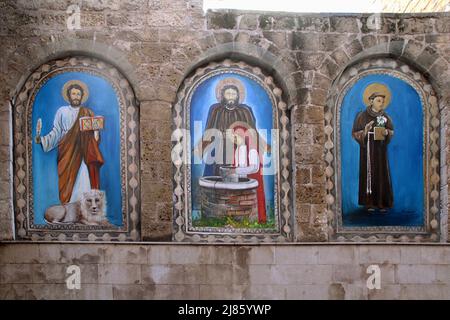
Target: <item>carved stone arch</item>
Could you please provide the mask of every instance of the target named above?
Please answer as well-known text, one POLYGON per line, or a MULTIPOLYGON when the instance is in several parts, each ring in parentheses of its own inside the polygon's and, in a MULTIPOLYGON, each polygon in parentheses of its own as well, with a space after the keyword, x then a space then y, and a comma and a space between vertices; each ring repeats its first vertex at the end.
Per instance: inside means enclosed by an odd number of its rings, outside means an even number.
POLYGON ((353 65, 355 65, 368 59, 381 58, 389 58, 398 60, 414 68, 424 76, 434 88, 439 98, 449 99, 450 93, 447 88, 449 83, 448 76, 450 69, 450 63, 445 59, 445 55, 428 44, 411 39, 407 40, 403 39, 390 38, 386 40, 385 37, 376 35, 367 35, 375 38, 376 44, 369 43, 365 44, 360 38, 351 39, 337 48, 323 59, 319 72, 332 80, 339 79, 343 72, 353 65))
MULTIPOLYGON (((295 74, 297 68, 293 59, 288 56, 274 52, 275 48, 270 48, 266 49, 251 43, 239 42, 227 42, 208 47, 205 51, 203 51, 196 56, 194 61, 187 65, 185 69, 183 79, 190 76, 198 68, 211 62, 219 62, 225 59, 230 59, 238 61, 242 61, 252 65, 257 66, 264 70, 269 74, 271 74, 276 82, 282 90, 284 99, 288 105, 289 110, 297 104, 297 85, 295 79, 295 74)), ((208 38, 198 40, 198 46, 202 48, 202 40, 207 41, 208 38)), ((190 50, 186 49, 186 56, 190 50)), ((178 86, 181 87, 182 83, 178 86)))
MULTIPOLYGON (((242 61, 227 59, 219 62, 212 62, 192 70, 179 89, 176 102, 173 108, 173 117, 174 131, 172 137, 173 147, 172 151, 174 194, 174 224, 173 237, 175 241, 210 242, 233 243, 291 241, 295 239, 295 230, 293 205, 292 170, 292 141, 290 133, 290 116, 288 112, 288 106, 284 101, 283 91, 278 87, 276 81, 261 68, 242 61), (276 162, 278 167, 275 180, 275 227, 266 230, 258 229, 253 230, 246 227, 235 229, 229 227, 197 227, 192 223, 191 208, 192 185, 191 180, 191 161, 193 146, 191 145, 190 134, 192 129, 190 125, 190 113, 193 96, 199 86, 217 76, 236 75, 246 77, 260 86, 270 99, 273 116, 273 128, 279 130, 272 140, 273 148, 272 152, 277 155, 276 162)), ((242 57, 239 53, 233 57, 242 57)))
POLYGON ((417 242, 424 241, 439 241, 442 230, 442 219, 447 219, 446 211, 440 209, 446 206, 440 201, 448 197, 442 197, 442 189, 448 182, 441 180, 440 152, 441 148, 440 132, 441 124, 440 111, 438 98, 432 86, 424 76, 412 67, 397 59, 379 57, 363 59, 346 68, 334 81, 328 97, 325 113, 325 127, 326 141, 325 145, 326 177, 326 184, 327 192, 326 199, 329 228, 329 238, 340 241, 402 242, 409 241, 417 242), (423 114, 423 130, 424 200, 423 214, 425 223, 420 227, 386 227, 348 228, 343 226, 341 204, 342 199, 341 180, 341 139, 340 116, 343 99, 352 86, 367 75, 388 75, 401 80, 405 82, 415 90, 420 98, 423 114))
MULTIPOLYGON (((135 241, 140 239, 140 166, 139 131, 139 109, 134 92, 128 80, 115 67, 108 63, 95 58, 77 55, 47 62, 38 67, 27 79, 15 97, 13 109, 14 176, 14 211, 17 239, 41 241, 135 241), (92 111, 86 119, 89 123, 80 118, 79 124, 75 121, 67 135, 74 130, 80 132, 92 130, 97 127, 99 132, 114 122, 114 138, 104 137, 104 140, 117 146, 115 174, 119 177, 119 182, 115 182, 119 206, 114 208, 106 207, 104 220, 97 224, 74 222, 76 223, 48 223, 36 222, 34 207, 36 202, 34 185, 36 181, 33 161, 35 144, 40 144, 35 137, 37 122, 33 117, 34 104, 41 89, 57 78, 67 75, 68 79, 60 78, 66 85, 74 74, 101 81, 103 90, 110 92, 113 104, 101 105, 100 109, 117 107, 113 118, 97 117, 95 124, 92 111), (113 210, 119 223, 115 224, 109 220, 113 210), (114 119, 108 125, 108 120, 114 119)), ((56 108, 61 106, 47 99, 44 106, 50 111, 43 110, 42 113, 50 113, 51 105, 56 108)), ((64 97, 64 86, 59 85, 53 94, 59 98, 64 97)), ((71 210, 62 200, 60 204, 55 203, 59 210, 63 206, 65 214, 71 210)), ((103 162, 112 161, 103 151, 103 162)), ((58 186, 57 181, 48 181, 49 184, 56 184, 56 195, 58 186)), ((91 89, 90 96, 94 99, 96 92, 91 89)), ((84 83, 83 91, 90 88, 84 83)), ((102 141, 100 134, 100 140, 95 138, 99 145, 102 141)), ((87 161, 87 155, 83 155, 83 161, 87 161)), ((109 170, 105 175, 113 175, 109 170)), ((102 113, 93 115, 102 117, 102 113)), ((98 189, 102 191, 102 183, 98 189)), ((79 82, 84 80, 74 79, 79 82)), ((68 96, 63 99, 68 101, 68 96)), ((90 108, 89 104, 84 108, 90 108)))
MULTIPOLYGON (((3 61, 9 63, 3 67, 13 66, 15 67, 7 69, 11 98, 14 98, 32 73, 42 65, 55 60, 79 56, 90 57, 107 63, 117 69, 121 74, 130 84, 131 88, 137 88, 138 81, 135 73, 135 69, 128 60, 125 53, 113 46, 101 42, 94 39, 82 39, 66 37, 52 37, 52 42, 44 41, 37 43, 25 42, 7 56, 9 57, 3 61)), ((138 90, 133 92, 139 101, 140 94, 138 90)))

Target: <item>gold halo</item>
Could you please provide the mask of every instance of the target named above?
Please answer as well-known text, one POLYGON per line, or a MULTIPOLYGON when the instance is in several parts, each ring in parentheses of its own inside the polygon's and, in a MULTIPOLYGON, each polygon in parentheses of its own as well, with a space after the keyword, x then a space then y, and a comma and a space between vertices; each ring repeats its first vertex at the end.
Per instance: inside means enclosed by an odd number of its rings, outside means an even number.
POLYGON ((65 101, 69 103, 69 98, 67 95, 67 89, 70 85, 77 84, 83 89, 83 95, 81 103, 85 103, 89 96, 89 91, 87 86, 84 82, 77 80, 71 80, 67 82, 66 82, 63 87, 61 93, 65 101))
POLYGON ((242 82, 238 79, 229 77, 229 78, 222 79, 217 85, 216 88, 215 92, 216 94, 216 98, 218 102, 221 102, 222 98, 221 96, 223 88, 228 85, 233 85, 237 87, 239 91, 239 103, 243 103, 242 102, 245 98, 246 93, 245 88, 242 82))
POLYGON ((378 92, 384 95, 385 97, 385 108, 389 105, 391 98, 391 93, 387 86, 383 84, 379 83, 372 83, 365 88, 363 95, 363 101, 366 106, 369 106, 370 104, 369 98, 373 93, 378 92))

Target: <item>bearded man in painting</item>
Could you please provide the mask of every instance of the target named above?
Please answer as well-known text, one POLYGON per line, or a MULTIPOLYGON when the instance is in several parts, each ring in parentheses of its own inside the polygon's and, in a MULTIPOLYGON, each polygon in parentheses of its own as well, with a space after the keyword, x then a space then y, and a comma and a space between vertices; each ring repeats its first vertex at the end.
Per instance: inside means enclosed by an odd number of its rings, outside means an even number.
POLYGON ((104 161, 99 148, 99 132, 94 130, 82 130, 80 127, 80 119, 94 116, 93 111, 81 105, 81 104, 87 100, 89 93, 87 86, 82 81, 72 80, 65 84, 62 91, 62 95, 69 105, 60 107, 57 111, 55 116, 52 130, 47 135, 41 136, 42 124, 41 118, 37 120, 35 142, 41 145, 44 152, 48 152, 58 147, 57 165, 58 167, 58 173, 59 197, 62 204, 71 203, 78 201, 84 193, 93 189, 100 189, 100 176, 99 171, 104 161))

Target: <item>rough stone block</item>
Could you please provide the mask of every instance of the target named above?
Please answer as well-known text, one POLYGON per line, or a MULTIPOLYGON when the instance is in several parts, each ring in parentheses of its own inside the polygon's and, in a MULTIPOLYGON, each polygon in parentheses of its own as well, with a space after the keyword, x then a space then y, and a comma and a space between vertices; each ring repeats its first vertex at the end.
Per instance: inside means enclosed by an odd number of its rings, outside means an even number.
POLYGON ((329 298, 329 285, 307 285, 301 284, 303 285, 290 285, 286 286, 286 299, 293 300, 324 300, 329 298))
POLYGON ((301 185, 297 187, 298 193, 296 196, 296 200, 300 202, 298 203, 316 204, 320 204, 324 203, 325 189, 321 186, 317 186, 301 185))
POLYGON ((257 300, 281 300, 286 298, 286 286, 280 285, 251 285, 250 287, 246 288, 243 294, 243 299, 248 300, 246 299, 257 300))
POLYGON ((323 53, 317 52, 299 51, 301 52, 297 52, 296 56, 297 62, 301 70, 315 70, 319 68, 324 60, 325 56, 323 53))
POLYGON ((326 104, 328 91, 327 90, 317 89, 313 89, 311 92, 311 103, 318 106, 325 106, 326 104))
POLYGON ((15 263, 17 264, 12 264, 0 265, 0 283, 3 284, 32 283, 32 271, 33 269, 31 264, 19 264, 15 263))
POLYGON ((318 262, 320 264, 355 264, 358 260, 358 253, 356 247, 351 246, 341 247, 337 251, 335 246, 327 246, 319 249, 318 262))
POLYGON ((104 257, 104 262, 108 264, 145 264, 148 262, 147 253, 147 247, 143 246, 127 245, 117 245, 115 246, 105 246, 104 257))
POLYGON ((372 246, 363 246, 359 247, 358 254, 359 252, 359 257, 358 262, 366 264, 384 264, 382 263, 391 264, 395 264, 400 263, 400 247, 375 246, 371 245, 372 246))
POLYGON ((241 15, 238 19, 239 23, 239 29, 244 30, 256 30, 258 26, 258 15, 246 14, 242 16, 241 15))
MULTIPOLYGON (((187 266, 179 265, 152 265, 150 266, 142 266, 142 282, 145 284, 154 284, 158 285, 165 284, 200 284, 207 283, 205 279, 206 275, 206 265, 185 265, 187 266)), ((231 273, 230 275, 230 282, 231 280, 231 273)))
POLYGON ((446 285, 438 284, 431 285, 433 284, 419 285, 416 284, 412 285, 402 285, 399 297, 405 300, 434 300, 438 299, 440 300, 444 299, 447 300, 450 295, 450 287, 446 285))
POLYGON ((312 183, 311 182, 311 168, 299 168, 296 173, 296 182, 303 185, 312 183))
POLYGON ((343 17, 331 16, 330 19, 330 31, 332 32, 347 33, 360 33, 359 22, 357 18, 353 17, 343 17))
POLYGON ((399 284, 433 284, 436 280, 436 270, 435 266, 431 265, 398 265, 396 272, 396 278, 399 284))
POLYGON ((421 255, 421 250, 420 250, 415 246, 404 246, 400 247, 400 263, 403 264, 419 264, 422 262, 421 255))
POLYGON ((284 246, 278 247, 278 245, 275 249, 275 264, 278 265, 290 264, 295 265, 313 265, 317 264, 318 254, 319 250, 313 246, 304 246, 300 247, 296 246, 284 246))
POLYGON ((448 16, 442 16, 435 20, 435 27, 437 32, 440 33, 449 33, 450 31, 450 17, 448 16))
POLYGON ((343 49, 337 49, 329 56, 332 58, 332 62, 334 62, 334 65, 333 63, 322 66, 323 69, 325 73, 324 75, 328 77, 328 78, 333 75, 335 75, 337 71, 339 68, 343 68, 350 59, 347 54, 343 49))
POLYGON ((380 289, 364 290, 367 292, 366 295, 369 300, 394 300, 399 299, 402 287, 399 285, 388 285, 382 284, 380 289))
POLYGON ((401 18, 398 22, 398 32, 401 34, 421 34, 432 33, 433 31, 434 20, 432 19, 427 19, 425 20, 417 18, 401 18))
POLYGON ((231 265, 225 265, 215 264, 213 265, 206 265, 206 280, 205 278, 206 283, 211 284, 224 285, 229 284, 231 279, 232 279, 233 269, 231 265))
POLYGON ((242 299, 243 293, 246 287, 237 285, 211 285, 200 285, 199 298, 202 299, 214 300, 219 299, 217 300, 234 299, 242 299))
POLYGON ((333 59, 336 59, 338 59, 335 61, 341 61, 345 60, 348 55, 346 52, 345 55, 343 55, 336 52, 332 54, 332 57, 334 58, 332 59, 326 58, 319 69, 319 72, 325 76, 331 79, 334 79, 337 75, 339 71, 343 66, 344 65, 338 65, 333 59))
POLYGON ((444 246, 424 246, 417 249, 420 250, 421 264, 445 264, 449 265, 450 263, 450 247, 444 246))
POLYGON ((237 18, 235 14, 230 12, 223 13, 215 12, 209 12, 207 18, 207 28, 210 29, 232 29, 236 28, 237 24, 237 18))
POLYGON ((264 265, 268 265, 273 264, 275 260, 274 255, 274 251, 277 249, 270 246, 262 246, 260 247, 253 247, 249 250, 248 255, 248 264, 259 265, 259 264, 264 265))
POLYGON ((436 267, 435 265, 436 275, 436 282, 439 283, 450 284, 450 265, 437 265, 436 267))
POLYGON ((32 263, 39 263, 40 258, 39 257, 38 244, 0 244, 0 264, 6 264, 17 263, 21 264, 32 263))
POLYGON ((320 35, 315 33, 309 33, 293 32, 292 35, 292 49, 294 50, 311 51, 318 51, 320 48, 321 43, 320 40, 320 35))
POLYGON ((371 15, 367 17, 361 17, 360 21, 361 23, 361 32, 366 33, 375 33, 384 34, 395 33, 397 29, 397 19, 379 16, 378 17, 371 15))
POLYGON ((301 16, 297 17, 297 30, 302 31, 328 32, 330 28, 330 25, 329 18, 325 17, 316 17, 301 16))
POLYGON ((363 47, 359 39, 356 39, 352 41, 352 42, 345 46, 345 51, 346 51, 348 56, 351 57, 353 57, 360 53, 362 50, 363 52, 363 47))
POLYGON ((98 264, 98 284, 141 284, 141 265, 127 264, 122 265, 118 264, 98 264))
POLYGON ((296 113, 298 123, 317 124, 322 124, 324 121, 324 110, 323 106, 300 106, 297 110, 297 115, 296 113))

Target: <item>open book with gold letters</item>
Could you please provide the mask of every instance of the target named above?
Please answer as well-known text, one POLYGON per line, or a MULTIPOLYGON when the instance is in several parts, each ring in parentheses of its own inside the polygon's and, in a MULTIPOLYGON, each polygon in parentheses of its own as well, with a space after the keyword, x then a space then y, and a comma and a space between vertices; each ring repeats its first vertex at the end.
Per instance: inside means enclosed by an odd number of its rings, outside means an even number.
POLYGON ((102 130, 104 127, 104 117, 102 116, 96 116, 92 117, 80 117, 79 122, 80 120, 80 131, 89 131, 102 130))

